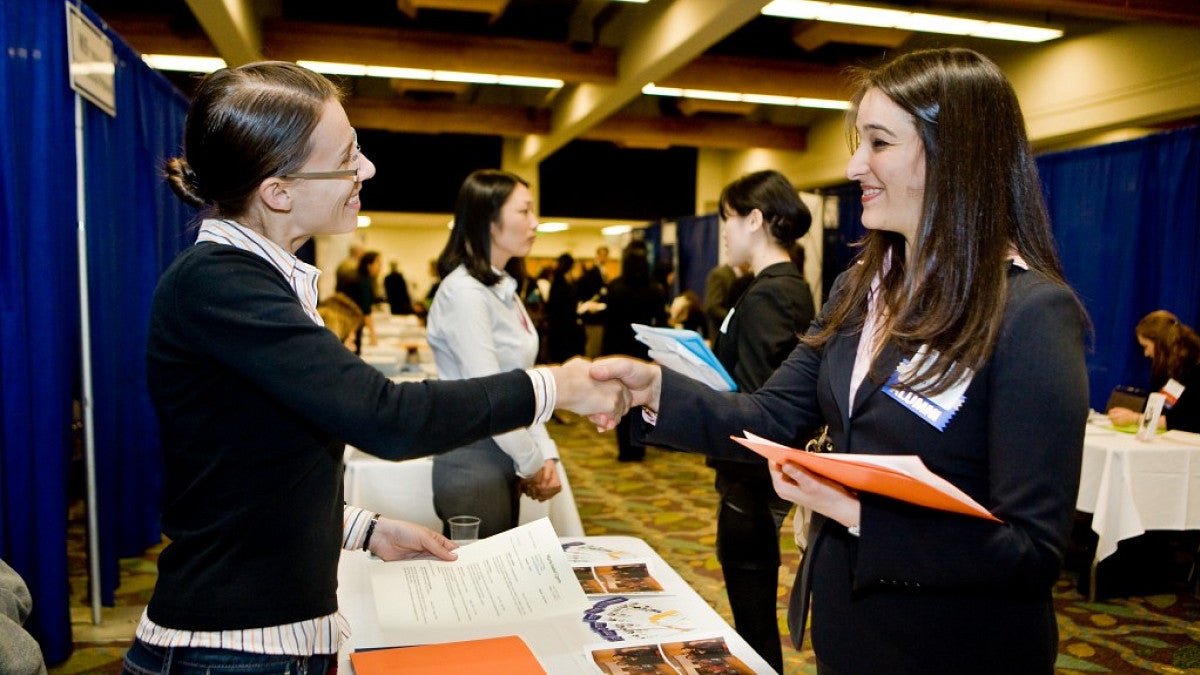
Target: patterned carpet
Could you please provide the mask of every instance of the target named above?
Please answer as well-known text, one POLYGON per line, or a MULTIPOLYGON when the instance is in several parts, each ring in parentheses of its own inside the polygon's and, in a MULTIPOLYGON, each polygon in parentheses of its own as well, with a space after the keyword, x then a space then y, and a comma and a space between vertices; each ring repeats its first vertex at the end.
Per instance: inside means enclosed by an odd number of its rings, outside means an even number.
MULTIPOLYGON (((716 494, 712 486, 712 472, 699 456, 650 448, 645 463, 617 463, 613 435, 598 435, 587 422, 570 417, 567 424, 550 423, 550 434, 558 441, 586 531, 590 534, 632 535, 646 540, 728 621, 729 612, 714 551, 716 494)), ((1074 575, 1065 572, 1054 591, 1060 632, 1060 648, 1056 672, 1065 675, 1096 673, 1200 673, 1200 602, 1189 585, 1179 584, 1167 593, 1089 603, 1077 592, 1074 575)), ((120 660, 153 585, 156 549, 143 556, 121 561, 122 579, 115 608, 105 608, 102 626, 92 626, 87 601, 82 507, 75 508, 70 541, 75 652, 67 662, 49 670, 52 675, 120 672, 120 660)), ((789 524, 784 534, 784 564, 780 574, 778 608, 781 619, 798 559, 789 524)), ((812 651, 797 652, 785 643, 785 675, 816 673, 812 651)))

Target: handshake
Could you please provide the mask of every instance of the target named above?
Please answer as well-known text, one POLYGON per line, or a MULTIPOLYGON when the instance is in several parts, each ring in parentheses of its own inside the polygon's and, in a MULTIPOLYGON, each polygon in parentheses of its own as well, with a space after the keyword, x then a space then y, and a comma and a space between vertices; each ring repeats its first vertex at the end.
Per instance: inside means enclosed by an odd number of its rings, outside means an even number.
POLYGON ((644 406, 653 411, 658 410, 661 385, 661 367, 655 364, 628 357, 608 357, 591 362, 582 358, 574 358, 559 366, 551 367, 557 388, 557 408, 587 416, 602 431, 611 430, 632 407, 644 406))

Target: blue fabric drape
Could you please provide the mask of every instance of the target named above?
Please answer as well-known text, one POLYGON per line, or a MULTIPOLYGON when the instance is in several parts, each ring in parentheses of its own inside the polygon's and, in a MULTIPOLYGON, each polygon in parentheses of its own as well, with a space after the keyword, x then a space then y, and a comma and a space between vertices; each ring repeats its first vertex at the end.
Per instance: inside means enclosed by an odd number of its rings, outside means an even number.
POLYGON ((680 293, 687 290, 695 291, 703 300, 705 293, 705 281, 710 270, 717 266, 720 246, 720 226, 717 213, 682 218, 677 221, 676 234, 678 245, 678 259, 677 281, 680 293))
POLYGON ((1101 409, 1114 385, 1148 386, 1148 364, 1136 342, 1132 331, 1140 318, 1154 309, 1167 309, 1195 327, 1200 309, 1200 130, 1192 127, 1119 143, 1044 155, 1037 160, 1067 279, 1080 295, 1091 316, 1095 331, 1094 352, 1088 355, 1091 407, 1101 409))
POLYGON ((192 212, 171 193, 161 175, 165 159, 179 155, 188 100, 116 36, 111 35, 115 44, 117 115, 113 118, 93 106, 87 106, 84 125, 90 309, 94 400, 96 472, 99 521, 102 603, 111 606, 118 581, 118 558, 136 556, 161 540, 159 517, 161 494, 161 465, 156 419, 146 391, 145 350, 151 298, 159 275, 186 243, 184 229, 192 212))
POLYGON ((60 1, 0 2, 0 37, 5 61, 0 73, 0 277, 0 555, 24 578, 34 598, 33 612, 25 627, 40 641, 47 662, 65 660, 71 649, 66 557, 67 471, 72 451, 72 402, 77 394, 79 351, 78 291, 76 253, 73 96, 68 84, 64 7, 60 1))
MULTIPOLYGON (((80 396, 80 325, 78 285, 74 119, 74 93, 69 89, 64 4, 55 0, 0 3, 0 36, 6 57, 0 75, 0 336, 0 555, 24 577, 33 595, 34 609, 26 628, 40 641, 47 664, 65 661, 71 650, 66 544, 69 469, 73 450, 72 404, 80 396)), ((183 232, 188 217, 158 177, 163 158, 177 153, 187 101, 110 32, 116 50, 118 115, 112 119, 85 102, 84 119, 93 385, 103 601, 110 605, 117 580, 117 555, 135 555, 159 540, 159 457, 154 419, 145 391, 144 347, 150 297, 158 276, 185 242, 183 232)), ((83 9, 92 22, 102 25, 94 13, 83 9)))

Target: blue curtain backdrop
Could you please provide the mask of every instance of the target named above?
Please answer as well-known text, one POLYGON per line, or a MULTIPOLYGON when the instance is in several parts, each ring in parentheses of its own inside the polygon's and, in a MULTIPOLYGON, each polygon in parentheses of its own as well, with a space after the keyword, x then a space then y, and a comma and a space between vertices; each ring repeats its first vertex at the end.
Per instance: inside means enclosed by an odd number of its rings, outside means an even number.
MULTIPOLYGON (((80 394, 80 341, 74 158, 74 93, 68 88, 64 4, 55 0, 2 3, 0 33, 7 56, 0 80, 0 264, 0 430, 4 442, 0 454, 0 554, 25 578, 33 594, 34 612, 27 626, 40 641, 48 664, 63 661, 71 650, 66 559, 68 476, 73 448, 71 404, 80 394)), ((117 556, 136 555, 160 539, 158 521, 160 475, 156 428, 145 390, 144 347, 150 297, 159 274, 187 241, 185 229, 189 216, 159 178, 162 160, 177 153, 187 101, 110 32, 116 53, 117 116, 113 119, 86 103, 84 119, 92 356, 103 602, 110 605, 117 580, 117 556)), ((99 18, 85 8, 85 14, 100 26, 99 18)))
POLYGON ((1139 318, 1156 309, 1167 309, 1195 328, 1200 310, 1200 128, 1192 127, 1119 143, 1043 155, 1037 160, 1066 276, 1087 307, 1095 328, 1094 352, 1088 355, 1091 407, 1101 409, 1114 385, 1148 386, 1148 363, 1135 341, 1133 330, 1139 318))
POLYGON ((718 264, 718 254, 721 245, 719 220, 717 214, 709 214, 682 218, 676 222, 676 235, 678 243, 678 259, 677 282, 679 292, 690 290, 694 291, 704 300, 706 275, 718 264))
POLYGON ((161 465, 155 416, 146 392, 145 351, 151 298, 159 275, 186 243, 184 229, 193 211, 172 194, 161 176, 165 159, 179 155, 188 100, 115 35, 110 35, 115 42, 117 114, 114 118, 93 106, 87 106, 84 127, 90 299, 93 371, 97 492, 100 518, 101 600, 111 606, 118 579, 118 558, 136 556, 161 540, 159 517, 161 490, 161 465))
MULTIPOLYGON (((1190 127, 1124 142, 1042 155, 1037 161, 1066 278, 1081 297, 1095 326, 1094 347, 1088 356, 1091 407, 1101 410, 1115 385, 1149 386, 1149 365, 1136 343, 1132 330, 1140 318, 1154 309, 1167 309, 1195 328, 1200 314, 1200 127, 1190 127)), ((826 238, 825 287, 852 257, 848 245, 863 235, 858 185, 849 185, 822 192, 839 198, 839 227, 836 235, 826 238)))
POLYGON ((79 340, 76 250, 73 98, 67 82, 64 6, 60 1, 0 2, 0 33, 4 62, 0 75, 0 281, 0 554, 25 580, 33 595, 34 609, 26 627, 39 639, 48 662, 60 661, 71 653, 66 560, 67 476, 72 449, 72 400, 77 396, 79 340))

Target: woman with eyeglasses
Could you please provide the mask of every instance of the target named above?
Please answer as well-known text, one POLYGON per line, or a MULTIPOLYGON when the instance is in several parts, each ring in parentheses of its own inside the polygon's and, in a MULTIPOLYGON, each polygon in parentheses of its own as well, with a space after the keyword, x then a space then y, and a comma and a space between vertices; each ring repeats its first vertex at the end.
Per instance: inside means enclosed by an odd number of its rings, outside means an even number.
POLYGON ((215 71, 199 84, 185 123, 184 156, 169 161, 167 177, 176 194, 202 211, 197 241, 162 275, 153 302, 147 350, 148 389, 158 416, 164 464, 162 529, 169 542, 159 558, 157 584, 124 663, 128 673, 223 672, 323 673, 337 668, 337 652, 348 630, 336 606, 337 567, 341 550, 363 549, 389 561, 428 553, 452 561, 455 545, 429 529, 343 504, 342 486, 344 441, 387 459, 416 458, 547 419, 556 406, 581 412, 613 414, 626 406, 618 386, 603 390, 589 382, 585 363, 502 373, 471 380, 394 384, 347 350, 322 323, 317 310, 317 269, 296 258, 295 251, 312 237, 355 231, 362 183, 375 175, 375 166, 361 151, 333 83, 292 63, 268 62, 215 71))

